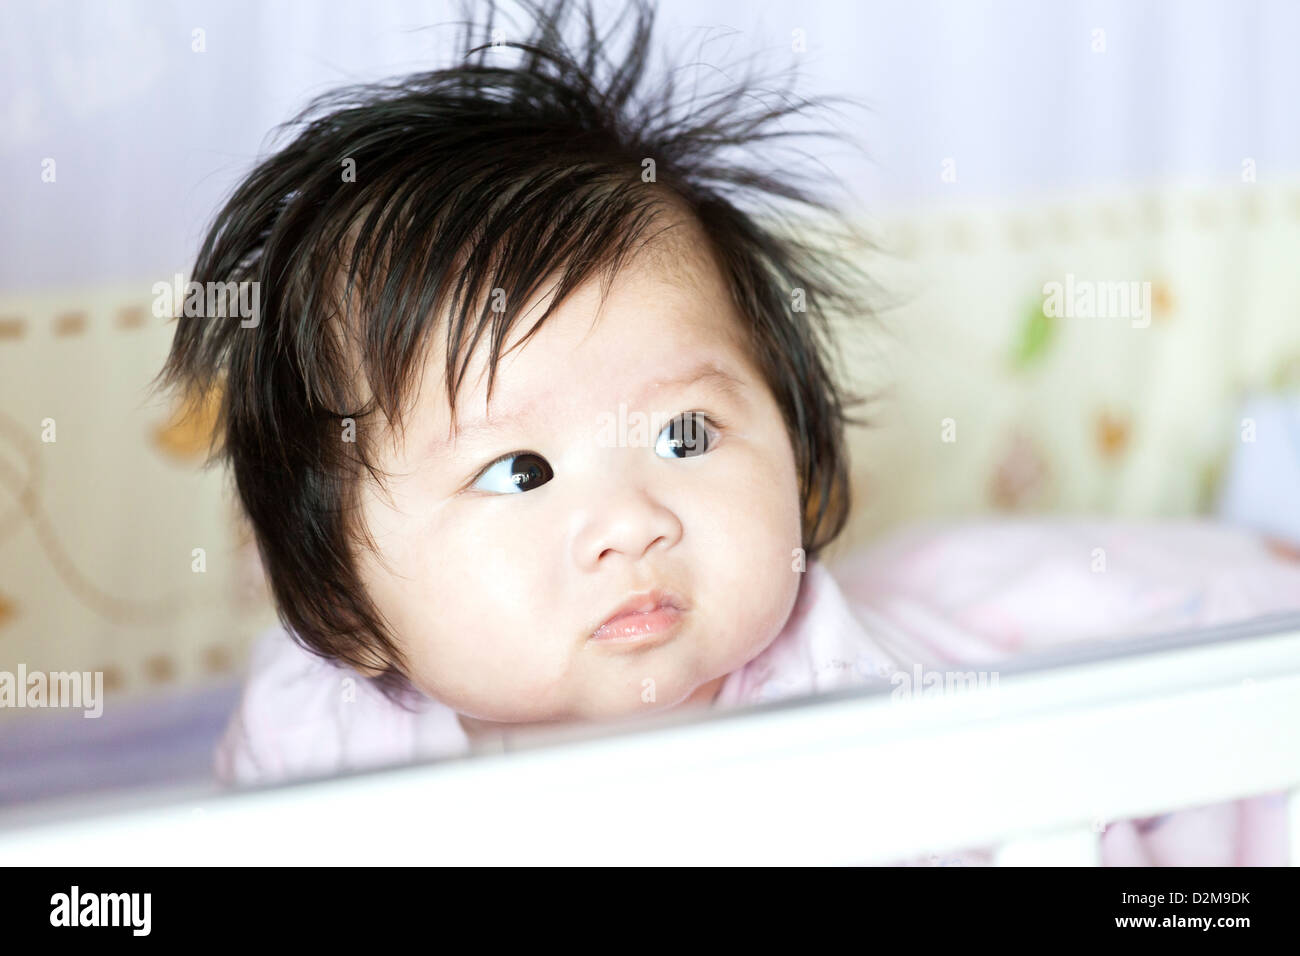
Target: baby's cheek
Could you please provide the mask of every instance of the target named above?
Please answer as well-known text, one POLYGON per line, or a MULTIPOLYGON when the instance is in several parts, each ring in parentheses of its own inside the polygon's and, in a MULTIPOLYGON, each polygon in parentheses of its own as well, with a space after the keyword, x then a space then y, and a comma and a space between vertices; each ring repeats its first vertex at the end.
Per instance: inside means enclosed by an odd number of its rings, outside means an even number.
POLYGON ((547 719, 568 708, 573 691, 571 669, 574 655, 582 642, 567 617, 546 604, 533 611, 520 605, 521 595, 502 595, 502 600, 488 601, 482 608, 460 608, 456 614, 438 625, 437 652, 429 656, 431 684, 441 692, 433 694, 462 712, 482 719, 506 721, 547 719))
POLYGON ((763 569, 782 564, 788 568, 792 551, 801 545, 800 503, 793 454, 781 426, 773 424, 743 446, 729 466, 733 473, 725 486, 725 510, 728 526, 724 532, 734 544, 731 550, 744 559, 763 569))
POLYGON ((730 633, 731 651, 748 659, 760 652, 785 624, 797 593, 800 575, 794 570, 796 549, 802 544, 798 492, 793 465, 777 457, 756 455, 739 462, 728 493, 718 495, 704 521, 710 523, 705 549, 695 557, 708 569, 698 580, 711 583, 700 599, 714 606, 720 617, 720 633, 730 633))

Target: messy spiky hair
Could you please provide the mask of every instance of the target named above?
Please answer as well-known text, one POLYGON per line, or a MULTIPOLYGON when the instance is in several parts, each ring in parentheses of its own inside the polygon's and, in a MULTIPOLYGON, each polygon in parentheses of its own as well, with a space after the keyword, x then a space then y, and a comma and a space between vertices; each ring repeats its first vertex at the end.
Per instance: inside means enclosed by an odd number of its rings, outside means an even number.
POLYGON ((355 548, 374 544, 356 520, 362 478, 376 478, 376 421, 398 427, 435 333, 445 341, 447 398, 453 412, 470 357, 486 334, 490 350, 488 395, 502 348, 524 305, 546 276, 559 275, 549 306, 527 333, 530 337, 575 288, 599 273, 603 295, 622 264, 652 239, 654 226, 670 208, 693 219, 745 325, 739 332, 783 413, 797 461, 806 554, 813 558, 844 526, 850 505, 843 434, 850 397, 835 380, 828 317, 862 312, 860 271, 834 247, 785 230, 804 211, 827 214, 811 228, 825 238, 828 222, 854 232, 788 160, 757 156, 759 149, 793 133, 780 123, 816 105, 783 91, 763 100, 750 72, 709 96, 678 99, 672 65, 646 90, 654 10, 647 0, 631 0, 615 29, 631 16, 630 37, 621 56, 600 33, 589 1, 578 8, 581 42, 573 48, 564 35, 574 7, 567 0, 525 1, 533 32, 518 42, 497 27, 491 4, 482 24, 465 15, 459 49, 470 51, 459 64, 390 82, 346 87, 316 98, 290 123, 297 136, 250 172, 214 219, 195 262, 192 282, 259 284, 257 323, 182 314, 159 383, 219 407, 213 458, 229 460, 240 500, 254 532, 280 617, 297 640, 314 653, 378 673, 373 682, 397 704, 412 690, 395 637, 361 584, 355 548), (508 289, 505 311, 493 311, 490 291, 508 289), (344 418, 356 422, 356 442, 340 441, 344 418))

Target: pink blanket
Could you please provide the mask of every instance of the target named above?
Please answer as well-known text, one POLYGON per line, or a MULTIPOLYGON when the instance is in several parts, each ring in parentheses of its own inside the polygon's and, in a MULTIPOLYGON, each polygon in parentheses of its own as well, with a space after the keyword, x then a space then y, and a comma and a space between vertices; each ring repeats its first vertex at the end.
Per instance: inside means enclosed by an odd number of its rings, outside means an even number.
MULTIPOLYGON (((1208 520, 1149 522, 1051 519, 973 522, 962 526, 918 525, 835 567, 845 597, 866 630, 897 659, 918 661, 929 667, 997 661, 1024 652, 1075 643, 1209 627, 1300 609, 1300 563, 1288 549, 1268 543, 1252 532, 1208 520)), ((1288 843, 1285 794, 1277 793, 1142 819, 1107 823, 1099 838, 1103 865, 1287 865, 1288 843)), ((943 860, 960 863, 988 862, 991 849, 946 856, 943 860)))

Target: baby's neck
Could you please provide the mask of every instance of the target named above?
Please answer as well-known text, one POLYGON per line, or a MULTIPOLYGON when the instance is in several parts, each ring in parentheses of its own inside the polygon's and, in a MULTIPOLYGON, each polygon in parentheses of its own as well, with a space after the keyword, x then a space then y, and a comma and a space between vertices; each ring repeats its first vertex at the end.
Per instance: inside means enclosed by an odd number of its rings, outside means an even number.
MULTIPOLYGON (((564 730, 571 727, 580 728, 585 725, 552 722, 506 723, 482 720, 458 713, 458 720, 470 743, 472 750, 479 752, 503 751, 510 748, 512 742, 538 732, 553 736, 562 735, 564 730)), ((682 710, 707 709, 714 704, 724 682, 726 674, 698 688, 688 699, 673 707, 674 713, 682 710)))

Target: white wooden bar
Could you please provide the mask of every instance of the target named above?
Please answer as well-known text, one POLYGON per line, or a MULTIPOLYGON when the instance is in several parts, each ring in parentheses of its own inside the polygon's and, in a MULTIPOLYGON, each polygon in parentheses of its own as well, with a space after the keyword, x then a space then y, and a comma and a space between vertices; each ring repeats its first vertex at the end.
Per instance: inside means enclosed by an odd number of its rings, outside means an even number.
POLYGON ((1290 791, 1288 802, 1288 820, 1290 847, 1289 852, 1289 866, 1300 866, 1300 785, 1290 791))
POLYGON ((1095 866, 1100 864, 1100 844, 1098 831, 1091 827, 1062 831, 1045 835, 1010 840, 999 846, 995 853, 994 864, 1001 866, 1095 866))
POLYGON ((1096 864, 1097 821, 1116 821, 1279 790, 1290 790, 1291 860, 1300 859, 1300 622, 1290 619, 1287 628, 1184 643, 1118 642, 1091 653, 1113 656, 1030 670, 1004 668, 995 688, 900 700, 890 693, 838 695, 685 721, 671 717, 631 732, 515 751, 233 793, 190 793, 144 805, 48 807, 0 816, 0 864, 73 865, 164 864, 850 864, 923 858, 965 848, 996 847, 996 863, 1096 864))

